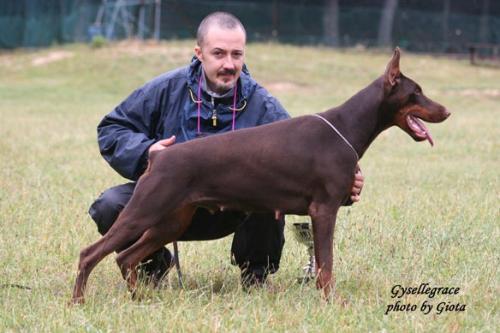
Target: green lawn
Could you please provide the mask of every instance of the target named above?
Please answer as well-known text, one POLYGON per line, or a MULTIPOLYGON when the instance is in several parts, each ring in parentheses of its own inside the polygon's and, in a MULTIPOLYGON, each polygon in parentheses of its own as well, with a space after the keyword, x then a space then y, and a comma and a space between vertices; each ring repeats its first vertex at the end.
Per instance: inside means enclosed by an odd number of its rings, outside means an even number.
MULTIPOLYGON (((143 289, 144 298, 141 302, 131 300, 111 255, 97 266, 90 278, 85 306, 68 307, 79 251, 100 237, 87 213, 88 206, 101 191, 124 181, 100 157, 96 142, 96 126, 99 120, 134 89, 156 75, 187 63, 191 58, 194 41, 151 44, 122 43, 93 50, 85 45, 73 45, 40 50, 0 53, 0 286, 0 331, 108 331, 255 332, 416 331, 450 332, 493 331, 500 327, 499 312, 499 162, 500 70, 493 68, 472 67, 464 60, 402 53, 401 70, 421 84, 426 94, 449 108, 453 114, 445 123, 429 125, 436 143, 433 149, 426 143, 416 143, 399 129, 393 128, 380 135, 360 163, 366 180, 361 203, 340 211, 335 237, 335 271, 337 275, 337 292, 347 303, 325 303, 312 283, 301 287, 295 282, 307 260, 306 249, 294 240, 289 229, 280 271, 270 278, 271 286, 247 293, 239 286, 239 270, 228 262, 231 237, 217 241, 181 243, 180 250, 186 288, 180 290, 174 273, 160 290, 143 289), (409 295, 399 299, 390 298, 393 285, 416 286, 428 282, 433 287, 460 287, 459 294, 442 296, 409 295), (397 301, 419 305, 416 311, 385 314, 387 306, 397 301), (441 302, 466 305, 464 312, 437 312, 435 308, 441 302), (425 300, 435 307, 427 316, 419 310, 425 300), (13 287, 8 284, 27 286, 30 290, 13 287)), ((250 44, 247 51, 248 67, 255 78, 271 91, 293 116, 322 111, 343 101, 381 75, 392 53, 288 46, 269 44, 250 44)), ((305 220, 291 216, 288 221, 305 220)))

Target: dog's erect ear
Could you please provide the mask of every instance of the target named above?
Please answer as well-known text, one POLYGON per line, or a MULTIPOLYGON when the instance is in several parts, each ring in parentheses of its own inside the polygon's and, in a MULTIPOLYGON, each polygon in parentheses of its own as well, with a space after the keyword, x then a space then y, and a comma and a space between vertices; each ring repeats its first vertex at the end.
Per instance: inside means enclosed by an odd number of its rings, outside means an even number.
POLYGON ((388 64, 384 75, 386 84, 391 87, 395 85, 397 83, 397 79, 400 75, 399 63, 400 59, 400 51, 399 47, 396 47, 392 58, 389 62, 388 64))

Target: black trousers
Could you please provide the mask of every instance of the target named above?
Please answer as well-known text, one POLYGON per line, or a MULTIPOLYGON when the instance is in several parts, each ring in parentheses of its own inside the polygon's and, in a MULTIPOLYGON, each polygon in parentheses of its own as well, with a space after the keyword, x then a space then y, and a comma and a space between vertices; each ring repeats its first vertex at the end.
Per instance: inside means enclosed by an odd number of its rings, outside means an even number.
MULTIPOLYGON (((258 272, 265 270, 269 273, 273 273, 278 270, 284 241, 284 222, 283 218, 277 221, 273 214, 253 213, 247 214, 242 212, 232 211, 217 212, 212 214, 206 209, 198 208, 193 216, 192 223, 178 241, 212 240, 221 238, 234 233, 231 251, 231 257, 240 268, 258 272)), ((91 206, 88 213, 96 223, 100 234, 104 235, 111 227, 124 207, 132 196, 136 183, 127 183, 110 188, 103 192, 91 206)))

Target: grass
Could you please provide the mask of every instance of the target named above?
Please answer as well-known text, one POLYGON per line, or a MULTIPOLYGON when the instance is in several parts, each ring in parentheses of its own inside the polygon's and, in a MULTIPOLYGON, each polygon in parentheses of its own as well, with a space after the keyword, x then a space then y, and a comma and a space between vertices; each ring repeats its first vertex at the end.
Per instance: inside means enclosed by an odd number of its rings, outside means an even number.
MULTIPOLYGON (((156 75, 187 63, 191 57, 193 41, 152 44, 120 43, 97 49, 84 45, 72 45, 39 50, 0 53, 0 229, 0 331, 168 331, 237 332, 428 331, 496 331, 499 326, 499 151, 500 82, 498 69, 469 66, 468 61, 402 53, 402 71, 420 83, 428 96, 444 104, 454 113, 444 124, 429 125, 437 145, 432 150, 427 143, 417 144, 403 132, 394 128, 383 133, 372 146, 361 162, 366 181, 361 203, 340 211, 335 238, 335 268, 338 292, 348 304, 325 304, 311 283, 302 287, 295 282, 306 260, 306 249, 294 240, 289 229, 280 271, 271 278, 272 286, 246 293, 240 288, 237 269, 229 264, 230 237, 220 241, 180 243, 181 261, 186 278, 186 289, 180 289, 173 273, 160 291, 144 288, 142 302, 131 301, 112 257, 106 258, 91 275, 85 306, 67 307, 75 274, 79 250, 99 238, 96 228, 86 212, 93 199, 104 189, 125 181, 107 166, 98 153, 95 128, 99 120, 134 89, 156 75), (438 286, 461 287, 458 296, 436 296, 433 300, 421 295, 404 296, 400 302, 420 305, 426 299, 435 306, 441 302, 466 304, 466 311, 423 314, 419 311, 384 314, 388 305, 396 301, 390 297, 393 285, 417 286, 425 282, 438 286), (31 290, 9 287, 4 284, 27 285, 31 290)), ((391 53, 287 46, 270 44, 250 44, 247 51, 248 66, 254 77, 272 92, 293 116, 317 112, 340 103, 365 86, 383 72, 391 53)), ((288 220, 304 220, 293 216, 288 220)))

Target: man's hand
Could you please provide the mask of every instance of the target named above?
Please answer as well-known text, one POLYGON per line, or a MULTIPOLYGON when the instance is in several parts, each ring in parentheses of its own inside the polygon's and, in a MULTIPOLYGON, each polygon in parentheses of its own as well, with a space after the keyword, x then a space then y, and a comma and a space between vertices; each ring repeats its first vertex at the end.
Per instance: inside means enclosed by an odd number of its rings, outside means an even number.
POLYGON ((159 141, 150 146, 148 153, 150 156, 153 152, 162 150, 175 143, 176 138, 175 136, 171 136, 170 138, 162 140, 159 141))
POLYGON ((364 178, 360 169, 359 165, 357 165, 357 169, 354 176, 354 181, 353 186, 351 190, 351 197, 350 197, 352 202, 359 202, 360 200, 360 194, 364 184, 364 178))

